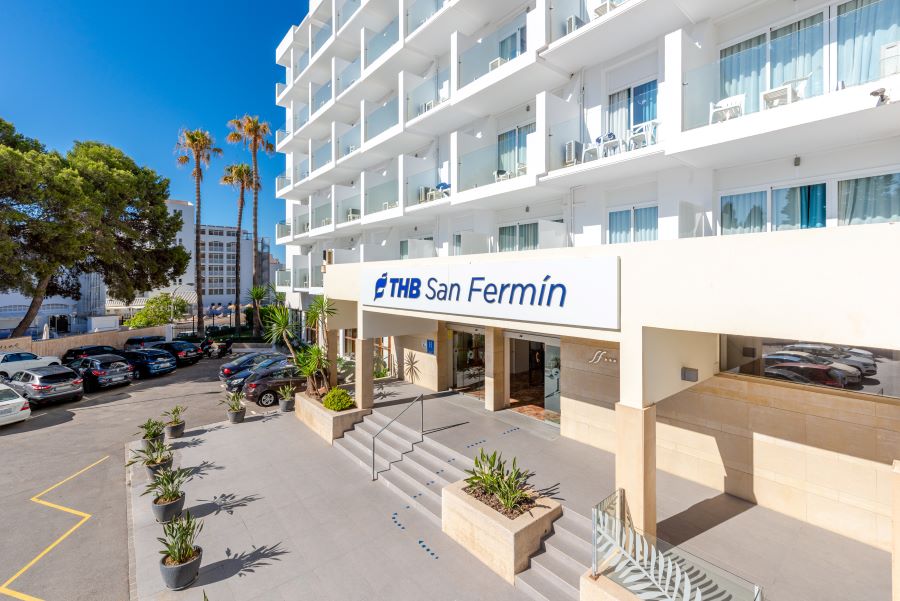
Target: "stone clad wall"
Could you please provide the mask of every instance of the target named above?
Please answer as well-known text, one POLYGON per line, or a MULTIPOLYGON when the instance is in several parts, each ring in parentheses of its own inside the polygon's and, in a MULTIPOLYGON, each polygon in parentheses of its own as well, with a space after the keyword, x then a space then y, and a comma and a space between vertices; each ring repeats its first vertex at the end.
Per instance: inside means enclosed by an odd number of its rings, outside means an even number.
POLYGON ((28 337, 0 340, 0 351, 17 350, 34 353, 41 356, 56 356, 61 358, 66 351, 71 348, 84 345, 109 345, 121 350, 128 338, 139 336, 166 336, 166 325, 156 327, 128 330, 98 332, 47 340, 40 340, 34 341, 28 337))
POLYGON ((615 343, 604 343, 563 337, 560 350, 562 367, 560 380, 561 394, 561 435, 614 453, 616 446, 616 431, 614 406, 619 398, 619 348, 615 343), (604 358, 612 361, 591 362, 598 351, 606 351, 604 358))

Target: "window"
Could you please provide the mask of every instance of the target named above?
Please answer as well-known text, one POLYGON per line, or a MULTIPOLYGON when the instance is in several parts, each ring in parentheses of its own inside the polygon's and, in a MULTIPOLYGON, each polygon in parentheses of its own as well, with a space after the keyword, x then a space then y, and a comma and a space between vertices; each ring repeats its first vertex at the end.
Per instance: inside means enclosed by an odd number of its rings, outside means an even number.
POLYGON ((498 170, 511 175, 518 175, 527 169, 527 135, 536 131, 536 124, 533 122, 508 131, 498 135, 498 170))
POLYGON ((453 256, 460 256, 462 253, 462 235, 459 233, 453 234, 452 253, 453 256))
MULTIPOLYGON (((209 231, 209 235, 214 236, 224 236, 224 230, 220 229, 210 229, 209 231)), ((201 233, 203 233, 202 230, 201 233)))
POLYGON ((658 205, 644 207, 633 207, 627 209, 612 211, 609 214, 608 243, 613 244, 631 242, 658 240, 658 205))
POLYGON ((537 249, 539 242, 539 230, 537 221, 530 223, 502 226, 499 228, 498 243, 499 252, 507 252, 537 249))
POLYGON ((767 203, 767 193, 763 191, 740 194, 721 196, 721 231, 723 235, 759 232, 766 231, 767 227, 766 209, 767 203))
POLYGON ((408 244, 408 240, 400 240, 400 260, 404 260, 409 258, 408 244))
POLYGON ((852 0, 837 6, 836 30, 837 40, 837 81, 846 86, 857 85, 879 78, 884 74, 880 49, 889 43, 898 41, 900 37, 900 4, 895 0, 852 0))
POLYGON ((772 194, 772 208, 773 230, 785 230, 815 228, 825 227, 826 211, 826 188, 824 183, 780 189, 773 189, 772 194))
POLYGON ((511 34, 499 42, 499 56, 508 61, 513 59, 527 50, 527 31, 526 26, 522 25, 516 32, 511 34))
POLYGON ((607 116, 607 131, 614 134, 618 140, 627 140, 631 131, 634 126, 657 120, 657 81, 653 80, 642 84, 622 90, 610 95, 607 116))
POLYGON ((900 173, 889 174, 842 181, 838 182, 838 225, 851 225, 900 221, 900 173))

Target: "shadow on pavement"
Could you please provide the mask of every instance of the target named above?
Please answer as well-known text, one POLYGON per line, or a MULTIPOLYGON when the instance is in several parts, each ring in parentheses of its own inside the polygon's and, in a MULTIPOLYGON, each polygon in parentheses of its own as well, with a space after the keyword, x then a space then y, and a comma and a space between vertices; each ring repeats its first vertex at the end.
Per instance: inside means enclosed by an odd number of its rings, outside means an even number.
POLYGON ((194 437, 202 435, 207 433, 212 432, 223 429, 224 425, 218 424, 217 425, 186 431, 183 435, 185 438, 190 437, 194 437))
POLYGON ((261 496, 254 494, 238 497, 232 493, 225 493, 215 496, 210 500, 199 499, 201 504, 189 508, 191 515, 196 518, 206 517, 210 515, 217 515, 223 512, 232 515, 235 509, 245 507, 251 503, 262 498, 261 496))
POLYGON ((32 409, 32 415, 28 420, 0 427, 0 437, 29 432, 58 425, 71 421, 74 417, 74 413, 67 409, 58 409, 50 411, 46 411, 40 407, 32 409))
POLYGON ((280 557, 290 552, 281 547, 281 542, 271 546, 253 547, 252 551, 245 551, 234 555, 230 549, 226 549, 226 559, 201 567, 199 578, 195 582, 194 587, 206 585, 226 579, 236 575, 240 577, 255 572, 257 568, 271 564, 271 560, 280 561, 280 557))
POLYGON ((224 467, 218 465, 214 462, 204 460, 202 463, 196 466, 188 467, 183 468, 188 472, 188 481, 194 478, 202 479, 212 471, 224 470, 224 467))
POLYGON ((194 448, 200 446, 203 442, 203 438, 195 437, 190 439, 179 439, 171 443, 172 450, 176 450, 190 448, 194 448))

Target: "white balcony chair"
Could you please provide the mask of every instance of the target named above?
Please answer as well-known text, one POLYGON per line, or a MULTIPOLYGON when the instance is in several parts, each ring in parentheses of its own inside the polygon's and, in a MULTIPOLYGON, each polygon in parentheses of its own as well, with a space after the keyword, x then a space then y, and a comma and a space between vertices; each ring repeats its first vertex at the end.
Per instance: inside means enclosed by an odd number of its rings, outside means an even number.
POLYGON ((634 126, 628 144, 630 150, 647 147, 649 145, 653 145, 656 143, 657 121, 649 121, 634 126))
POLYGON ((746 94, 740 94, 722 99, 715 103, 710 102, 710 107, 709 124, 726 121, 730 119, 737 118, 743 115, 746 94))

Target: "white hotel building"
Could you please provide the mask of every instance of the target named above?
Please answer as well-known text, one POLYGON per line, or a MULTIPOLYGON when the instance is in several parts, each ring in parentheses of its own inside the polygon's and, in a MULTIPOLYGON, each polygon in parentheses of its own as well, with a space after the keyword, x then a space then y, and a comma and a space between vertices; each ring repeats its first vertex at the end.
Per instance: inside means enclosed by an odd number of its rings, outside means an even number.
MULTIPOLYGON (((368 375, 374 343, 389 348, 399 378, 411 360, 417 365, 417 383, 433 390, 464 389, 484 398, 487 411, 517 409, 559 425, 560 435, 616 453, 616 487, 624 489, 636 527, 655 533, 657 469, 710 487, 898 556, 892 464, 900 452, 900 0, 311 0, 310 12, 279 44, 275 58, 287 74, 275 91, 288 125, 276 135, 287 169, 275 184, 287 207, 275 241, 286 246, 286 268, 276 282, 296 309, 323 292, 339 306, 329 326, 339 352, 355 352, 358 374, 368 375), (877 370, 835 370, 796 353, 811 349, 846 362, 874 358, 877 370)), ((361 412, 372 407, 372 378, 357 377, 356 398, 361 412)))

